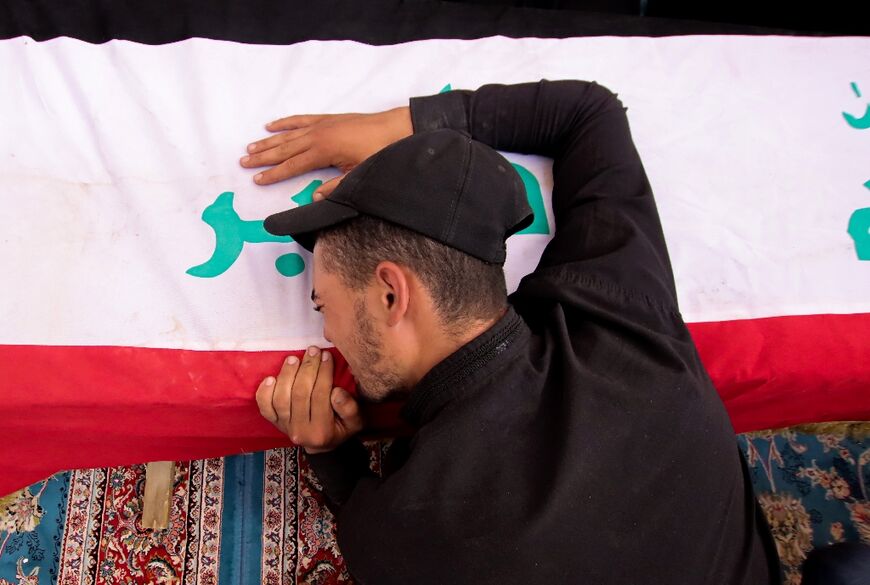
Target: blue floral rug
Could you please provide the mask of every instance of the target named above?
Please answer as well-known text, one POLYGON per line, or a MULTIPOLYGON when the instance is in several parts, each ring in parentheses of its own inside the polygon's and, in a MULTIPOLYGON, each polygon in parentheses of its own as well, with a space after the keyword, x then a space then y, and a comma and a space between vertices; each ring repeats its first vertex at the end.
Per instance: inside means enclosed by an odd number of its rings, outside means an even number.
POLYGON ((870 545, 870 499, 870 424, 819 424, 806 429, 790 429, 749 433, 739 436, 738 440, 749 465, 756 494, 768 520, 776 541, 786 585, 800 584, 800 565, 811 549, 839 542, 864 542, 870 545))
MULTIPOLYGON (((259 453, 191 462, 177 462, 169 528, 154 531, 141 526, 141 505, 145 474, 143 465, 64 472, 0 499, 0 585, 80 585, 148 583, 201 585, 298 584, 328 584, 351 583, 335 541, 335 524, 304 457, 295 449, 280 449, 259 453)), ((812 548, 845 541, 870 543, 870 423, 843 423, 745 434, 737 438, 747 459, 755 489, 775 536, 787 584, 800 584, 799 566, 812 548)), ((369 443, 372 467, 377 471, 389 442, 369 443)))

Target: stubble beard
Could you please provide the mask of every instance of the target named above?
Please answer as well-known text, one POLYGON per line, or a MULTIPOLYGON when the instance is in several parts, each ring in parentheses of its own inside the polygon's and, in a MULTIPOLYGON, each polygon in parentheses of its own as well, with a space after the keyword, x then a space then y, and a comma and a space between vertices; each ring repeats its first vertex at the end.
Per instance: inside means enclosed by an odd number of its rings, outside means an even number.
POLYGON ((359 394, 367 400, 373 402, 382 402, 391 395, 405 391, 402 379, 389 360, 385 359, 382 343, 374 328, 371 317, 362 299, 357 299, 354 304, 355 314, 357 325, 354 335, 354 344, 358 350, 360 364, 355 372, 359 394))

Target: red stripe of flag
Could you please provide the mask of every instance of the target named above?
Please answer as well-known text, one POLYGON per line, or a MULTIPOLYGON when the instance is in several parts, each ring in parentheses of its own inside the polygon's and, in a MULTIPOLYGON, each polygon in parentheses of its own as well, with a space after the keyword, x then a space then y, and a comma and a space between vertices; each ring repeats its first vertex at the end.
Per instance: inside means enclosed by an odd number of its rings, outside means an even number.
POLYGON ((852 420, 870 420, 870 314, 831 314, 782 317, 688 324, 703 362, 727 408, 737 432, 783 427, 801 423, 852 420))
MULTIPOLYGON (((283 359, 292 352, 195 351, 122 347, 14 346, 0 346, 0 415, 4 428, 0 458, 0 496, 64 469, 128 464, 148 461, 198 459, 285 446, 290 442, 258 414, 253 395, 261 379, 278 371, 283 359)), ((870 314, 800 316, 689 324, 697 348, 730 414, 737 432, 832 420, 870 420, 870 314)), ((370 408, 369 424, 382 432, 397 428, 399 403, 390 403, 370 408)), ((353 381, 343 360, 337 359, 336 385, 352 389, 353 381)))

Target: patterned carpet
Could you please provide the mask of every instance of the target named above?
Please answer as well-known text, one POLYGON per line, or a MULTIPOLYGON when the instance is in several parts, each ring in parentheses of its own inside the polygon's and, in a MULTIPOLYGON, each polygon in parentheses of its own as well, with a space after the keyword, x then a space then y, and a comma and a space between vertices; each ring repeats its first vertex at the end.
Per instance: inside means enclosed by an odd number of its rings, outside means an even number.
POLYGON ((738 440, 750 467, 754 489, 775 537, 786 585, 800 584, 800 566, 807 553, 814 548, 840 542, 870 542, 870 439, 870 423, 858 424, 830 424, 801 429, 789 429, 751 433, 739 436, 738 440))
MULTIPOLYGON (((280 449, 259 453, 191 462, 177 462, 170 525, 165 531, 143 529, 140 524, 145 472, 143 465, 63 472, 0 500, 0 585, 65 585, 146 583, 200 585, 268 585, 352 583, 336 545, 334 519, 326 506, 304 456, 295 449, 280 449)), ((749 463, 757 493, 776 536, 787 584, 799 584, 799 566, 811 548, 842 541, 870 541, 870 424, 839 425, 753 433, 737 437, 749 463)), ((372 466, 377 472, 389 442, 369 443, 372 466)))

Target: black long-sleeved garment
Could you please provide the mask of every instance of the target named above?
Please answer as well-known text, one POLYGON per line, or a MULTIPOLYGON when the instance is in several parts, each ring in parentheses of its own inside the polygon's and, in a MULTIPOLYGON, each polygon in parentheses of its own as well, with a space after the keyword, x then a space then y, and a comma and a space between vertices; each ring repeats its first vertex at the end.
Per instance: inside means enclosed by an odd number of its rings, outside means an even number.
POLYGON ((403 461, 383 480, 367 474, 366 456, 357 441, 310 459, 329 497, 339 505, 338 540, 351 572, 362 584, 675 584, 764 584, 780 582, 776 551, 759 510, 726 412, 705 371, 678 310, 672 272, 651 189, 634 146, 622 105, 612 93, 592 82, 544 82, 511 86, 486 86, 474 92, 460 91, 410 100, 415 132, 449 126, 497 149, 545 155, 554 158, 553 207, 557 228, 537 267, 509 298, 511 309, 496 325, 433 368, 413 390, 402 414, 417 428, 403 461))

